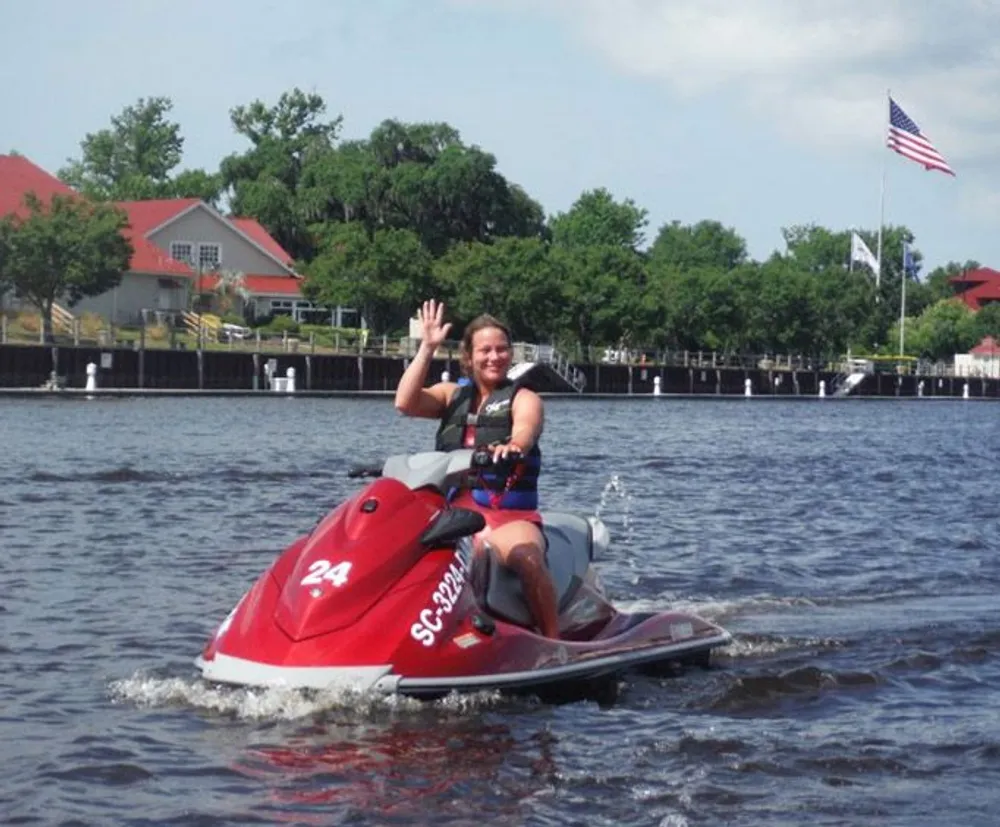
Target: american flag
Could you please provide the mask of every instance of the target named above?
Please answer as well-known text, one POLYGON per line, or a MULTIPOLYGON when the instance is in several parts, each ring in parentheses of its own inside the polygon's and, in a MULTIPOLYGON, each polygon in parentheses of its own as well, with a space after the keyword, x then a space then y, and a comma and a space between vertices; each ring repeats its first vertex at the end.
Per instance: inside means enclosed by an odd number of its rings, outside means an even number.
POLYGON ((887 146, 901 155, 919 163, 929 170, 937 169, 954 177, 955 173, 927 137, 923 135, 917 125, 890 97, 890 120, 887 141, 887 146))

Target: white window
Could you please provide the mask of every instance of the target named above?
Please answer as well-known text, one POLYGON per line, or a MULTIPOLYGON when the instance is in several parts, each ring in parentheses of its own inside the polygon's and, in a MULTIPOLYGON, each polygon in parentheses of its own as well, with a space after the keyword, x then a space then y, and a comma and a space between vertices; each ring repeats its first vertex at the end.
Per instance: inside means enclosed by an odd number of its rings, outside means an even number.
POLYGON ((198 266, 203 270, 211 270, 219 268, 222 259, 221 254, 221 245, 214 243, 203 243, 199 245, 199 251, 198 266))
POLYGON ((175 241, 170 243, 170 255, 174 260, 186 263, 194 267, 194 246, 191 242, 175 241))
POLYGON ((269 302, 269 311, 271 315, 285 315, 294 316, 294 306, 293 302, 285 300, 279 300, 271 299, 269 302))

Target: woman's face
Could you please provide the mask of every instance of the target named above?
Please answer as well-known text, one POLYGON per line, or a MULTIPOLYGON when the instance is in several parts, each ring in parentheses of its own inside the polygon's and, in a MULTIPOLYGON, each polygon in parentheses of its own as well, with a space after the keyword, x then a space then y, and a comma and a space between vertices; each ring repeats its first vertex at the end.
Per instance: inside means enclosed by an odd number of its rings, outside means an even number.
POLYGON ((487 385, 495 385, 505 379, 512 362, 512 352, 510 344, 503 330, 489 326, 474 333, 471 342, 471 362, 473 378, 487 385))

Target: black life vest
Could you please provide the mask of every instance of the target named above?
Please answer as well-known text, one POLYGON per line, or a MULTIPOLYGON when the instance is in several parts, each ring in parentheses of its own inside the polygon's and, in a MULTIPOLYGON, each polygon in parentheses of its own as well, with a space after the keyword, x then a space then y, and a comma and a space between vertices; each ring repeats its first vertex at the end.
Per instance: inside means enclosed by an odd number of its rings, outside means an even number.
MULTIPOLYGON (((494 390, 480 407, 478 415, 470 411, 477 392, 473 383, 460 385, 444 413, 435 439, 435 449, 441 451, 457 450, 465 447, 464 436, 466 427, 474 428, 474 445, 477 447, 510 441, 513 422, 511 410, 514 397, 520 388, 515 382, 507 381, 494 390)), ((499 502, 499 508, 537 509, 537 482, 541 466, 541 453, 537 440, 523 460, 516 480, 499 502)), ((498 492, 503 490, 507 481, 507 477, 487 469, 472 482, 472 497, 480 504, 487 506, 492 504, 488 491, 498 492)))

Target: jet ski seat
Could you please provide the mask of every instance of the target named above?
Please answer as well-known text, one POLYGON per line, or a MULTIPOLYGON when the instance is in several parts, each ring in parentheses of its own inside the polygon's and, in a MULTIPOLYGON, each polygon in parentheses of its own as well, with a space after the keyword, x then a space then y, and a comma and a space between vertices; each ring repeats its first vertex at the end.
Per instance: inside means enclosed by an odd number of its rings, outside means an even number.
MULTIPOLYGON (((594 552, 591 523, 583 516, 561 512, 540 512, 543 520, 543 534, 546 540, 546 564, 553 580, 560 612, 567 606, 586 577, 594 552)), ((482 598, 485 609, 496 616, 532 629, 535 623, 522 591, 520 578, 510 569, 498 563, 491 554, 488 558, 484 593, 482 598)))

